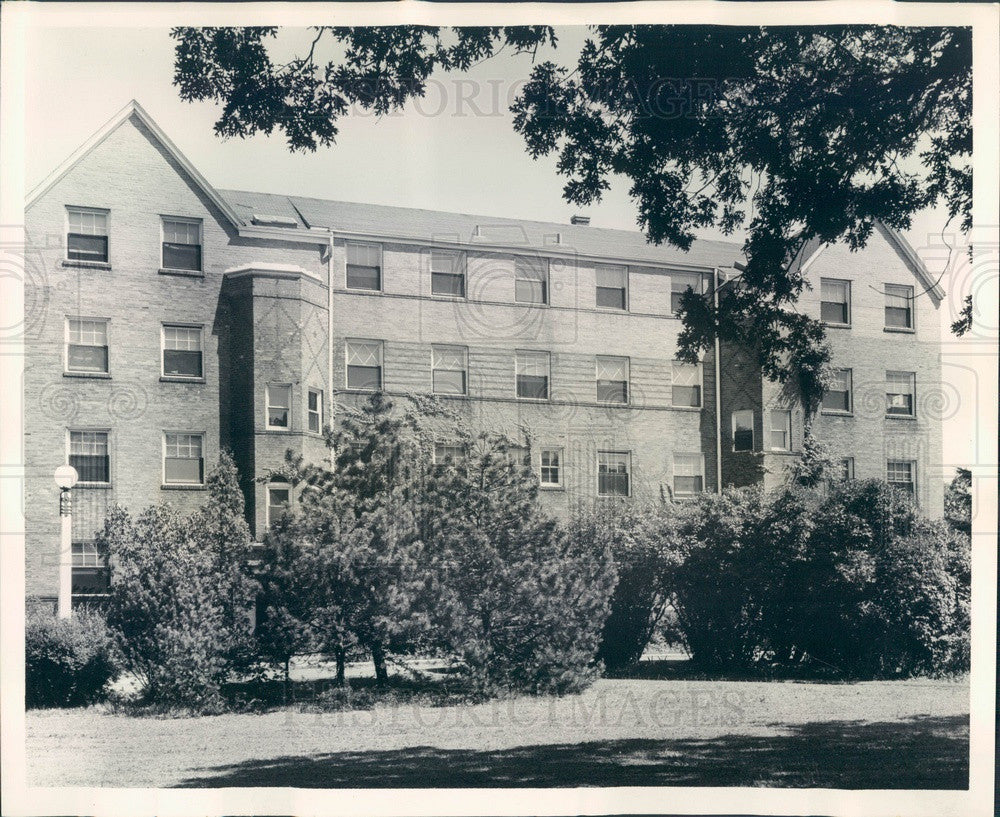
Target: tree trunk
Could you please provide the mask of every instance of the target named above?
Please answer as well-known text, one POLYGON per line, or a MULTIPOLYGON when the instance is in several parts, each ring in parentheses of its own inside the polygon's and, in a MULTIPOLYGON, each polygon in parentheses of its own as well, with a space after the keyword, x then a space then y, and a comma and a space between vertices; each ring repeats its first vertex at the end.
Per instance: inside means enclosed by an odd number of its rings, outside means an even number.
POLYGON ((345 651, 342 647, 338 647, 335 652, 336 664, 336 679, 338 686, 343 687, 346 685, 345 665, 346 665, 346 655, 345 651))
POLYGON ((290 656, 286 656, 284 663, 284 668, 283 703, 287 704, 289 700, 289 696, 291 684, 290 679, 290 656))
POLYGON ((375 669, 376 681, 379 684, 387 683, 388 677, 386 665, 385 652, 381 641, 375 641, 371 647, 371 652, 375 669))

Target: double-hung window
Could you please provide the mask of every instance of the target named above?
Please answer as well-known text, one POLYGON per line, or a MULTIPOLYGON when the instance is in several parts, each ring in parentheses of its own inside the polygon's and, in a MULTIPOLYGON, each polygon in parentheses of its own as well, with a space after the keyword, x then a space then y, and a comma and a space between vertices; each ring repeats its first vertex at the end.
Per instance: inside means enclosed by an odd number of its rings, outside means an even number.
POLYGON ((733 452, 750 451, 754 450, 754 412, 750 410, 736 410, 732 414, 733 452))
POLYGON ((67 318, 66 331, 66 371, 76 373, 109 373, 108 337, 108 320, 87 318, 67 318))
POLYGON ((516 351, 516 393, 518 398, 524 399, 547 400, 549 396, 550 357, 548 352, 526 351, 516 351))
POLYGON ((162 220, 162 249, 161 266, 165 269, 196 271, 202 271, 202 223, 200 219, 169 217, 164 216, 162 220))
POLYGON ((109 258, 108 251, 108 210, 70 207, 67 210, 67 259, 72 260, 107 263, 109 258))
POLYGON ((674 495, 681 496, 692 495, 704 491, 704 456, 695 452, 691 454, 673 454, 673 471, 674 495))
POLYGON ((291 393, 292 389, 290 384, 270 383, 266 387, 266 411, 267 429, 275 429, 286 430, 290 428, 291 393))
POLYGON ((791 412, 788 410, 772 410, 769 412, 770 420, 769 439, 770 449, 778 451, 789 451, 791 448, 791 412))
POLYGON ((622 496, 626 497, 630 495, 630 453, 619 451, 598 451, 598 496, 622 496))
POLYGON ((850 307, 850 281, 822 278, 821 283, 821 320, 828 324, 845 326, 851 324, 850 307))
POLYGON ((839 471, 836 476, 839 482, 845 482, 854 480, 854 457, 848 457, 840 460, 839 465, 839 471))
POLYGON ((680 273, 674 273, 670 275, 671 287, 671 313, 676 314, 679 312, 683 295, 689 288, 696 294, 701 294, 702 290, 702 279, 700 274, 680 273))
POLYGON ((915 373, 899 371, 886 371, 886 415, 894 417, 915 417, 915 373))
POLYGON ((95 541, 73 541, 71 545, 71 592, 73 597, 103 596, 107 594, 110 587, 107 554, 98 548, 95 541))
POLYGON ((110 484, 109 431, 70 431, 70 439, 69 463, 78 473, 80 482, 92 484, 110 484))
POLYGON ((843 413, 852 413, 852 369, 839 369, 832 372, 832 379, 823 397, 822 408, 824 412, 843 413))
POLYGON ((627 404, 629 400, 629 357, 597 356, 596 364, 597 401, 608 403, 627 404))
POLYGON ((885 285, 885 327, 892 329, 913 329, 913 315, 912 311, 913 299, 913 286, 885 285))
POLYGON ((382 247, 378 244, 374 244, 355 242, 346 242, 346 288, 374 291, 381 291, 382 247))
POLYGON ((518 256, 515 259, 515 302, 522 303, 548 304, 548 259, 534 257, 518 256))
POLYGON ((430 254, 431 278, 431 288, 432 294, 458 297, 466 297, 466 278, 462 253, 451 251, 432 250, 430 254))
POLYGON ((432 346, 432 388, 434 394, 457 395, 466 395, 467 390, 468 352, 467 347, 455 346, 432 346))
POLYGON ((912 497, 915 495, 915 464, 911 461, 889 460, 887 463, 887 482, 894 487, 907 493, 912 497))
POLYGON ((628 302, 628 267, 615 265, 597 265, 595 269, 596 289, 596 306, 600 308, 626 310, 628 302))
POLYGON ((318 433, 322 431, 323 423, 323 393, 320 389, 309 388, 307 394, 307 427, 310 432, 318 433))
POLYGON ((672 365, 672 378, 671 395, 672 405, 676 407, 700 408, 702 404, 702 371, 700 365, 693 365, 674 361, 672 365))
POLYGON ((347 340, 346 348, 347 388, 354 390, 377 391, 382 390, 383 356, 383 345, 381 341, 365 340, 347 340))
POLYGON ((162 375, 168 377, 201 378, 203 374, 202 326, 195 326, 164 324, 162 332, 162 375))
POLYGON ((562 486, 562 472, 561 465, 562 453, 561 449, 548 448, 540 450, 540 486, 552 488, 562 486))
POLYGON ((291 503, 291 487, 286 484, 276 483, 267 485, 266 524, 268 527, 275 523, 282 516, 290 511, 291 503))
POLYGON ((201 485, 204 481, 204 468, 203 435, 198 433, 174 432, 164 432, 164 453, 163 474, 164 484, 173 485, 201 485))
POLYGON ((439 466, 451 463, 461 463, 465 458, 465 446, 456 443, 436 442, 434 446, 434 464, 439 466))

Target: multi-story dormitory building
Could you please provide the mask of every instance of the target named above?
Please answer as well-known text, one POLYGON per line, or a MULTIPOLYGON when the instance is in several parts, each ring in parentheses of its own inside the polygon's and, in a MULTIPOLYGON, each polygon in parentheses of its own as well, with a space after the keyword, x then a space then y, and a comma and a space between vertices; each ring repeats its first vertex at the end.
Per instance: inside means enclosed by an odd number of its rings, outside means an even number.
MULTIPOLYGON (((240 467, 251 525, 259 537, 275 509, 295 499, 288 486, 254 481, 293 449, 313 462, 327 456, 320 431, 341 404, 361 401, 370 390, 444 395, 480 426, 529 438, 543 503, 557 514, 601 496, 678 497, 756 481, 776 484, 801 447, 803 418, 738 350, 712 351, 696 368, 675 361, 680 323, 673 314, 678 296, 689 286, 707 290, 740 258, 736 244, 699 240, 689 252, 648 245, 639 233, 593 228, 580 219, 564 225, 214 189, 134 101, 33 192, 27 204, 28 259, 36 278, 25 370, 27 594, 52 600, 58 587, 59 515, 53 469, 70 462, 82 477, 73 493, 74 587, 78 594, 100 588, 104 571, 92 538, 110 502, 138 508, 166 500, 190 510, 204 500, 204 476, 223 446, 232 450, 240 467)), ((803 258, 812 285, 799 307, 826 320, 840 378, 815 425, 850 478, 883 477, 910 491, 931 515, 942 511, 941 433, 938 415, 940 292, 902 237, 881 227, 862 253, 830 245, 803 258)))

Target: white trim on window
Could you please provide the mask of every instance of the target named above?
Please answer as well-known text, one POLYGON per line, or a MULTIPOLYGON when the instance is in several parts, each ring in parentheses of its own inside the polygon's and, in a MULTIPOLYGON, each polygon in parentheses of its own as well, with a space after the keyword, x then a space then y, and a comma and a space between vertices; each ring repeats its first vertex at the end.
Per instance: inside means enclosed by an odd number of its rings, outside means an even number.
POLYGON ((203 273, 205 269, 205 263, 203 219, 192 217, 160 214, 160 242, 159 265, 161 269, 203 273), (197 269, 193 269, 181 267, 167 267, 164 261, 163 252, 166 241, 166 222, 173 222, 177 224, 193 225, 197 227, 197 245, 186 242, 176 242, 198 247, 199 265, 197 269))
POLYGON ((203 324, 169 321, 160 323, 160 376, 164 378, 199 382, 205 380, 205 355, 204 328, 203 324), (202 372, 198 375, 170 374, 166 373, 165 359, 167 350, 167 329, 192 330, 197 330, 197 349, 190 348, 190 339, 191 335, 187 335, 186 348, 182 349, 178 346, 168 351, 198 351, 200 355, 200 368, 202 372))
POLYGON ((539 461, 539 484, 542 489, 561 489, 564 485, 565 461, 563 447, 541 447, 539 461), (546 472, 550 477, 554 470, 556 481, 545 480, 546 472))
POLYGON ((847 279, 839 279, 822 277, 820 280, 820 314, 821 320, 825 325, 839 327, 851 327, 853 318, 852 311, 852 292, 851 281, 847 279), (822 311, 824 303, 843 304, 846 308, 846 321, 829 321, 823 318, 822 311), (843 288, 845 301, 831 301, 823 299, 823 287, 829 284, 831 288, 843 288))
POLYGON ((597 478, 596 491, 598 497, 631 497, 633 487, 631 455, 631 450, 598 450, 597 455, 597 478), (611 476, 625 476, 626 489, 625 493, 601 491, 601 473, 611 476), (624 471, 601 470, 602 464, 607 468, 611 466, 626 466, 624 471), (601 463, 604 457, 605 462, 601 463))
POLYGON ((353 338, 345 338, 344 355, 344 381, 345 389, 353 391, 380 391, 385 389, 384 341, 375 339, 353 338), (350 368, 353 366, 364 368, 378 369, 378 384, 376 388, 359 387, 350 385, 350 368), (361 363, 351 363, 352 346, 356 356, 363 353, 370 357, 372 349, 362 349, 365 344, 371 347, 377 347, 374 358, 368 359, 361 363))
POLYGON ((782 409, 768 409, 768 446, 771 451, 788 452, 792 451, 792 414, 790 410, 782 409), (775 434, 781 435, 784 445, 775 445, 775 434), (776 425, 776 419, 780 424, 776 425))
POLYGON ((691 364, 680 361, 674 359, 671 363, 671 407, 679 409, 697 411, 704 409, 704 367, 701 362, 695 364, 691 364), (674 388, 690 388, 694 386, 698 388, 698 401, 697 405, 678 404, 674 399, 674 388), (696 369, 697 383, 684 382, 678 383, 678 379, 691 380, 690 374, 692 369, 696 369))
POLYGON ((265 429, 270 430, 288 431, 292 430, 291 417, 292 419, 292 383, 270 382, 265 385, 265 429), (283 425, 275 425, 271 423, 271 408, 284 409, 286 423, 283 425), (272 389, 286 389, 287 403, 283 405, 272 401, 272 389))
MULTIPOLYGON (((536 402, 546 402, 551 400, 552 389, 551 366, 551 353, 547 351, 533 350, 515 350, 515 372, 514 393, 515 399, 536 402), (523 369, 535 372, 540 370, 539 364, 544 361, 545 397, 520 396, 519 391, 519 379, 523 369)), ((544 375, 534 373, 530 374, 526 371, 524 376, 533 377, 540 377, 544 375)))
POLYGON ((65 240, 64 255, 64 260, 70 263, 93 263, 110 265, 111 259, 111 247, 110 243, 111 233, 111 210, 106 208, 66 205, 64 209, 64 229, 63 236, 65 240), (97 235, 103 235, 106 239, 106 255, 105 260, 71 259, 69 253, 70 212, 104 216, 104 232, 80 233, 74 234, 97 235))
POLYGON ((185 430, 164 430, 161 435, 161 484, 172 486, 203 486, 205 482, 206 463, 205 444, 206 435, 204 431, 185 430), (172 444, 178 448, 177 454, 183 448, 190 454, 193 439, 198 439, 198 447, 199 457, 175 457, 175 459, 199 459, 199 469, 200 477, 197 481, 181 480, 169 480, 167 476, 168 439, 171 435, 179 438, 172 444), (180 437, 188 437, 187 441, 182 441, 180 437))
POLYGON ((469 392, 469 360, 468 347, 454 344, 431 344, 431 393, 448 396, 467 396, 469 392), (462 387, 460 391, 438 391, 435 379, 436 372, 460 372, 462 376, 462 387))
POLYGON ((271 494, 272 490, 287 492, 287 501, 283 503, 276 503, 273 507, 284 507, 290 510, 292 505, 292 487, 289 483, 281 482, 268 482, 265 486, 265 528, 269 528, 272 524, 271 513, 272 504, 271 499, 271 494))
POLYGON ((344 285, 346 289, 363 292, 384 292, 384 245, 379 242, 371 242, 346 240, 344 252, 344 285), (348 268, 352 266, 356 266, 372 268, 376 268, 378 272, 378 286, 373 288, 350 285, 350 273, 348 268), (377 254, 377 259, 367 258, 368 261, 377 260, 377 264, 351 264, 351 247, 357 251, 363 248, 368 253, 374 250, 377 254))
POLYGON ((322 389, 311 387, 307 389, 307 398, 305 403, 306 411, 306 430, 312 433, 322 433, 324 420, 324 397, 322 389), (316 409, 312 408, 311 403, 314 396, 316 399, 316 409), (316 419, 316 428, 312 429, 314 416, 316 419))
POLYGON ((694 496, 705 491, 705 456, 701 453, 685 453, 675 452, 672 456, 672 489, 675 496, 694 496), (677 481, 679 477, 684 478, 695 478, 700 480, 700 488, 693 490, 679 490, 677 481))
MULTIPOLYGON (((732 451, 735 452, 755 451, 755 412, 751 409, 738 409, 731 412, 732 435, 732 451), (744 421, 748 415, 749 419, 750 444, 749 448, 741 447, 737 449, 737 432, 738 418, 744 421)), ((743 422, 739 424, 745 429, 747 424, 743 422)))
POLYGON ((106 427, 71 426, 66 428, 65 439, 65 464, 72 464, 71 457, 73 456, 72 443, 72 434, 103 434, 105 438, 104 442, 105 452, 108 461, 107 465, 108 481, 94 481, 84 479, 84 475, 78 471, 79 481, 77 486, 86 486, 109 487, 112 483, 113 468, 115 463, 112 448, 111 429, 106 427))
MULTIPOLYGON (((64 372, 70 374, 101 376, 110 374, 110 318, 79 315, 66 315, 64 322, 64 339, 63 354, 64 372), (71 367, 70 360, 70 345, 104 349, 105 363, 104 369, 75 369, 71 367), (86 332, 95 333, 94 327, 88 326, 82 324, 103 324, 103 346, 95 343, 83 343, 82 335, 77 342, 73 344, 71 325, 74 321, 80 325, 77 329, 78 333, 86 332)), ((95 340, 100 339, 94 336, 95 340)))

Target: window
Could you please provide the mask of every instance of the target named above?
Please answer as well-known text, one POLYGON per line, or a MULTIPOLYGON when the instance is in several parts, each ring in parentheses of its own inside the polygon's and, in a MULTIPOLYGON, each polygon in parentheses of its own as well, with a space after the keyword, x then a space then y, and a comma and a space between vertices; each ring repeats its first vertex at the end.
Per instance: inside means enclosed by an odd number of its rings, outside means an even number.
POLYGON ((382 389, 383 347, 382 341, 348 340, 346 346, 347 378, 347 388, 356 390, 377 391, 382 389))
POLYGON ((464 297, 466 292, 465 277, 461 255, 455 252, 431 250, 431 294, 464 297))
POLYGON ((548 259, 517 256, 515 260, 515 301, 521 303, 548 304, 548 259))
POLYGON ((885 327, 890 328, 904 328, 909 329, 913 328, 912 312, 913 286, 885 285, 885 327))
POLYGON ((672 405, 676 407, 695 407, 700 408, 702 404, 702 388, 701 384, 702 374, 700 365, 691 365, 674 361, 672 365, 672 382, 671 393, 672 405))
POLYGON ((516 351, 516 393, 518 398, 545 400, 549 398, 549 378, 550 360, 548 352, 516 351))
POLYGON ((754 414, 752 410, 740 410, 732 412, 733 451, 742 451, 752 451, 754 447, 754 414))
POLYGON ((266 388, 267 424, 267 429, 289 429, 289 424, 291 401, 291 384, 268 384, 266 388))
POLYGON ((436 442, 434 448, 434 463, 437 465, 443 465, 450 462, 455 463, 463 461, 465 457, 465 450, 464 446, 460 444, 436 442))
POLYGON ((886 412, 888 416, 914 417, 915 392, 915 373, 898 371, 886 371, 886 412))
POLYGON ((683 294, 690 288, 695 294, 701 294, 702 279, 700 274, 673 274, 670 276, 671 282, 671 312, 677 314, 680 308, 683 294))
POLYGON ((841 280, 827 279, 823 278, 821 282, 821 320, 827 324, 842 325, 849 325, 851 321, 850 316, 850 282, 841 280))
POLYGON ((630 488, 629 480, 630 466, 630 452, 599 451, 598 456, 598 496, 629 496, 630 488))
POLYGON ((787 410, 772 410, 769 412, 770 418, 769 441, 771 450, 785 451, 789 451, 791 446, 791 412, 787 410))
POLYGON ((67 241, 67 259, 74 260, 108 263, 108 211, 79 208, 68 208, 67 213, 68 220, 67 241))
POLYGON ((623 266, 599 265, 595 267, 596 289, 596 306, 603 308, 627 310, 627 281, 628 277, 627 268, 623 266))
POLYGON ((704 457, 700 454, 674 454, 673 459, 674 466, 673 470, 674 494, 678 496, 692 495, 704 491, 704 457))
POLYGON ((597 401, 602 402, 624 404, 628 402, 629 396, 629 357, 616 357, 598 356, 596 359, 597 401))
POLYGON ((162 220, 162 254, 161 263, 163 268, 181 270, 202 271, 202 240, 201 235, 202 225, 201 220, 165 217, 162 220))
POLYGON ((506 456, 511 463, 530 469, 531 467, 531 457, 529 447, 518 445, 512 445, 507 447, 506 452, 506 456))
POLYGON ((466 347, 446 346, 432 346, 432 389, 435 394, 462 395, 467 394, 467 351, 466 347))
POLYGON ((162 358, 163 376, 170 377, 202 378, 203 371, 202 328, 198 326, 168 325, 164 324, 162 335, 163 353, 162 358))
POLYGON ((832 371, 833 379, 823 398, 822 407, 825 412, 852 413, 852 369, 842 369, 832 371))
POLYGON ((77 470, 80 482, 104 484, 110 483, 109 433, 105 431, 70 431, 70 449, 69 464, 77 470))
POLYGON ((108 321, 104 319, 74 318, 67 318, 66 333, 67 344, 66 359, 66 368, 67 372, 92 373, 109 373, 108 336, 108 321))
POLYGON ((562 453, 561 449, 542 449, 540 453, 540 484, 544 487, 561 487, 562 483, 562 478, 561 463, 562 453))
POLYGON ((839 466, 839 471, 837 474, 837 481, 842 482, 850 481, 854 480, 854 458, 851 457, 840 459, 839 466))
POLYGON ((381 280, 382 252, 381 245, 352 242, 346 242, 346 282, 347 288, 374 291, 381 291, 381 280))
POLYGON ((289 512, 290 508, 291 489, 290 486, 281 484, 272 484, 267 487, 266 524, 268 527, 278 520, 283 515, 289 512))
POLYGON ((322 430, 323 424, 323 394, 321 390, 315 389, 309 389, 307 395, 307 427, 310 432, 318 433, 322 430))
POLYGON ((164 465, 163 472, 164 484, 178 484, 201 485, 204 479, 203 434, 166 432, 164 436, 164 465))
POLYGON ((911 497, 915 495, 914 474, 915 467, 913 462, 909 461, 901 461, 889 460, 887 463, 887 482, 891 485, 909 494, 911 497))
POLYGON ((72 568, 71 591, 72 596, 102 596, 108 593, 110 586, 110 579, 106 554, 99 550, 95 542, 91 541, 74 541, 71 545, 71 560, 72 568))

